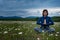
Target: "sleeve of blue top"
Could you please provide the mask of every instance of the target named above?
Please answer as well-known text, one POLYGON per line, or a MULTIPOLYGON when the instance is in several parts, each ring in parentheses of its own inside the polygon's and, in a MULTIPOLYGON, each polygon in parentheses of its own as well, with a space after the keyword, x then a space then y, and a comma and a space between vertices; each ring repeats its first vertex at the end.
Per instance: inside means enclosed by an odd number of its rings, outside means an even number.
POLYGON ((50 17, 49 16, 49 21, 48 25, 53 25, 54 23, 50 17))
POLYGON ((41 23, 41 19, 40 17, 37 21, 38 26, 39 25, 43 25, 42 21, 41 23))

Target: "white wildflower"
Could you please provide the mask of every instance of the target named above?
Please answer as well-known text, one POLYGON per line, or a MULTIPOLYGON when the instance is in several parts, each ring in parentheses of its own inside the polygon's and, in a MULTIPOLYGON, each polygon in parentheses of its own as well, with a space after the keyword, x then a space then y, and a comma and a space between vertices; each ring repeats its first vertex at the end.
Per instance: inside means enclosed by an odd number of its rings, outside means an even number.
POLYGON ((58 36, 56 33, 55 36, 58 36))
POLYGON ((40 40, 40 38, 37 38, 37 40, 40 40))
POLYGON ((49 34, 49 36, 53 36, 53 34, 49 34))
POLYGON ((52 33, 51 36, 53 35, 52 33))
POLYGON ((59 34, 59 32, 55 32, 58 34, 59 34))
POLYGON ((22 32, 17 33, 20 34, 22 34, 22 32))
POLYGON ((41 31, 44 32, 44 30, 41 31))
POLYGON ((48 40, 48 36, 47 39, 48 40))
POLYGON ((17 28, 14 30, 19 30, 17 28))
POLYGON ((20 30, 19 27, 18 30, 20 30))
POLYGON ((8 31, 4 31, 4 34, 8 33, 8 31))

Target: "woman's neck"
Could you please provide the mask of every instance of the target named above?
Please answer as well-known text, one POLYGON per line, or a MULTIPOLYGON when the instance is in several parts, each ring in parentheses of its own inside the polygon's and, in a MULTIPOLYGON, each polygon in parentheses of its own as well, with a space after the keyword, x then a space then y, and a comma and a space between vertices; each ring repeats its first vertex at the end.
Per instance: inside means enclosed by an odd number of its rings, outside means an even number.
POLYGON ((46 17, 48 16, 43 16, 46 17))

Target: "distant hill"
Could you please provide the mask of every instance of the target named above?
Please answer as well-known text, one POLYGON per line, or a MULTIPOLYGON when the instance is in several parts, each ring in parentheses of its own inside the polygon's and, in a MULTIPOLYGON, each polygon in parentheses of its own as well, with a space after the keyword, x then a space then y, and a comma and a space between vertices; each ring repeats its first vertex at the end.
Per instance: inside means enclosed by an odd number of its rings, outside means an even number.
MULTIPOLYGON (((37 21, 39 17, 31 16, 25 18, 17 16, 13 16, 9 17, 0 16, 0 20, 5 21, 37 21)), ((60 22, 60 16, 56 16, 52 17, 53 21, 58 22, 60 22)))
POLYGON ((25 17, 28 18, 38 18, 35 16, 28 16, 30 17, 25 17))
POLYGON ((0 16, 0 19, 11 18, 23 18, 18 16, 14 16, 8 17, 0 16))
MULTIPOLYGON (((5 18, 24 18, 19 16, 14 16, 8 17, 0 16, 0 19, 5 18)), ((28 18, 36 18, 36 16, 28 16, 30 17, 25 17, 28 18)))

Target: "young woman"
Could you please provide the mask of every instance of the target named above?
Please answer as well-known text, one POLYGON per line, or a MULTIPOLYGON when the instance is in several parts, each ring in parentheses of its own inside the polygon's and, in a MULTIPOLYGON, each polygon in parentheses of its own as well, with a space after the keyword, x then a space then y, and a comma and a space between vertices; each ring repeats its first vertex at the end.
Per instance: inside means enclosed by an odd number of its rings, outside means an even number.
POLYGON ((46 9, 44 9, 42 14, 42 18, 41 16, 37 21, 37 24, 42 26, 39 28, 35 28, 35 31, 42 32, 43 29, 45 33, 47 30, 48 32, 52 32, 56 30, 54 28, 50 28, 49 26, 54 24, 54 23, 51 18, 52 17, 48 17, 48 10, 46 9))

